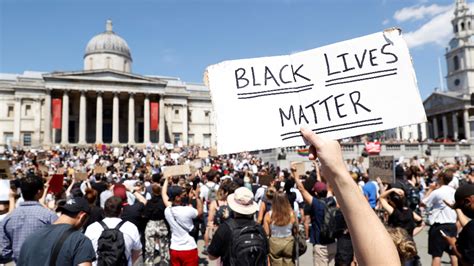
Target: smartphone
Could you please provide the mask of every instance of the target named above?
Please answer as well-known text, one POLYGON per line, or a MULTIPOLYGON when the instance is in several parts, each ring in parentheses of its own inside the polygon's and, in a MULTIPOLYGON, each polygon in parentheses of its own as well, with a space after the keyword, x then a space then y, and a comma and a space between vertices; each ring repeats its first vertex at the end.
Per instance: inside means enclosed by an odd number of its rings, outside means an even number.
POLYGON ((440 230, 439 230, 442 236, 447 237, 447 236, 444 231, 440 230))

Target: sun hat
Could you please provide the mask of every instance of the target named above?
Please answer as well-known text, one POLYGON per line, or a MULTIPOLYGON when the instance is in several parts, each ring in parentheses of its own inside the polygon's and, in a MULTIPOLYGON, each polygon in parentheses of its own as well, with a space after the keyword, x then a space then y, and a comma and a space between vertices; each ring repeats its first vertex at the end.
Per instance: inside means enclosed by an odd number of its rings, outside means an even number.
POLYGON ((234 193, 229 195, 227 198, 227 201, 230 208, 231 209, 235 212, 240 214, 247 215, 254 214, 258 209, 258 205, 254 200, 254 194, 250 190, 245 187, 241 187, 237 189, 236 189, 234 193))

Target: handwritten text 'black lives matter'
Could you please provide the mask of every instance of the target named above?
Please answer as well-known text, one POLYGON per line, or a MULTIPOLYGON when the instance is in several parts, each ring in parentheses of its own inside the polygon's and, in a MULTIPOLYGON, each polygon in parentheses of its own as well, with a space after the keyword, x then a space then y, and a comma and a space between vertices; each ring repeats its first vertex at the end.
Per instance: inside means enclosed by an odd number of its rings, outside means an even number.
MULTIPOLYGON (((321 133, 382 124, 382 119, 378 117, 356 121, 356 118, 352 118, 351 122, 334 125, 335 119, 358 115, 364 112, 371 112, 371 108, 367 103, 363 103, 362 90, 352 88, 348 93, 329 95, 321 91, 325 98, 315 99, 310 105, 290 104, 276 109, 281 121, 281 127, 305 124, 319 124, 323 118, 325 122, 331 122, 332 126, 312 129, 316 132, 321 133)), ((283 64, 277 67, 262 66, 258 68, 254 66, 240 67, 236 68, 234 73, 238 99, 253 99, 261 97, 268 97, 277 95, 299 93, 314 89, 315 80, 323 77, 317 77, 306 68, 304 63, 297 64, 283 64)), ((325 68, 326 75, 323 85, 329 89, 333 86, 382 78, 397 75, 397 68, 392 65, 399 61, 397 55, 391 51, 391 44, 386 43, 378 48, 366 49, 351 53, 347 52, 335 55, 328 52, 322 53, 322 61, 326 62, 320 66, 325 68)), ((281 135, 283 140, 301 136, 298 132, 286 132, 281 135)))

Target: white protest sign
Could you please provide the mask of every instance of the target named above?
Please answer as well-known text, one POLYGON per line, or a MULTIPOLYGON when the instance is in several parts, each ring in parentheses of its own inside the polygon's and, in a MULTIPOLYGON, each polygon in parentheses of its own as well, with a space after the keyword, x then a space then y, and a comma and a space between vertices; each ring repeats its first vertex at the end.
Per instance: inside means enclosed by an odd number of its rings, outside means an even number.
POLYGON ((7 201, 9 200, 10 190, 10 181, 7 179, 1 179, 0 182, 0 201, 7 201))
POLYGON ((300 133, 302 126, 333 139, 338 139, 427 121, 417 86, 416 78, 408 48, 398 29, 392 29, 382 32, 290 55, 229 61, 207 67, 207 80, 211 93, 216 118, 218 154, 223 154, 254 150, 305 145, 300 133), (253 130, 241 130, 243 125, 253 130))

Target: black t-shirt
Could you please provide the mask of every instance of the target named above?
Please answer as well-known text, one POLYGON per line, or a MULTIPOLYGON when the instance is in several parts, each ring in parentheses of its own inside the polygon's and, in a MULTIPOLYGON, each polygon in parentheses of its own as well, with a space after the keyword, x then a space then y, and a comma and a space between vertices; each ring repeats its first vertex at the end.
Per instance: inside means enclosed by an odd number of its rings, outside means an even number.
POLYGON ((410 236, 413 236, 413 232, 416 225, 415 221, 413 217, 413 212, 410 208, 404 209, 401 211, 395 208, 394 209, 393 213, 389 216, 388 221, 388 225, 392 226, 393 227, 399 227, 403 228, 407 231, 410 236))
POLYGON ((164 211, 166 207, 161 196, 157 196, 153 195, 151 199, 147 201, 147 203, 144 209, 144 216, 146 220, 152 220, 156 221, 165 219, 164 212, 164 211))
MULTIPOLYGON (((227 224, 228 223, 222 223, 218 228, 214 235, 210 244, 207 250, 209 254, 215 257, 220 257, 223 264, 221 265, 230 265, 230 244, 233 236, 232 232, 227 224)), ((242 226, 251 225, 255 224, 252 218, 236 218, 234 219, 239 227, 242 226)))
POLYGON ((463 261, 469 264, 470 265, 474 265, 474 220, 471 220, 470 222, 465 225, 460 233, 456 244, 459 252, 461 253, 463 261))
POLYGON ((145 206, 143 203, 137 201, 132 205, 124 205, 121 217, 122 219, 130 222, 137 226, 137 227, 140 233, 144 232, 146 225, 145 219, 143 217, 143 213, 145 206))
MULTIPOLYGON (((66 230, 72 227, 68 224, 53 224, 45 227, 32 234, 27 238, 22 246, 17 264, 18 266, 41 265, 49 265, 50 257, 55 244, 66 230)), ((79 231, 74 231, 64 242, 57 258, 56 265, 77 265, 81 263, 94 261, 96 255, 91 241, 79 231)))

